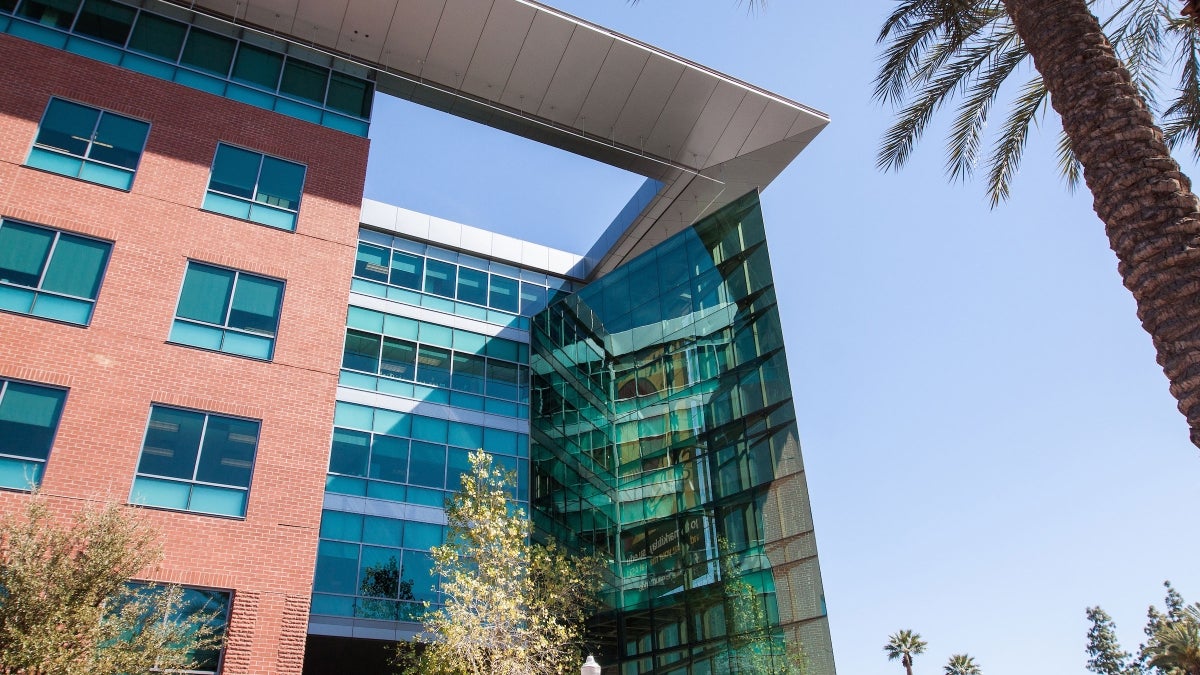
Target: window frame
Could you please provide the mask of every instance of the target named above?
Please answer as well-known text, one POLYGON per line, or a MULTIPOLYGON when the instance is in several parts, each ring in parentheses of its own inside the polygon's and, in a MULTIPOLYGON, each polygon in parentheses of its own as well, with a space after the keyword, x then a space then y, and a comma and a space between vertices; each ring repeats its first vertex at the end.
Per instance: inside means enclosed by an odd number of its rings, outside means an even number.
POLYGON ((66 97, 51 95, 48 100, 38 124, 37 130, 23 166, 45 172, 130 193, 144 155, 153 126, 152 121, 113 111, 66 97), (55 101, 60 101, 94 110, 99 113, 87 139, 87 147, 82 155, 75 154, 65 149, 39 143, 38 138, 41 134, 46 117, 55 101), (106 114, 147 125, 146 130, 139 149, 135 166, 131 168, 91 158, 92 149, 97 143, 96 136, 106 114), (36 165, 31 163, 37 151, 46 152, 58 156, 76 159, 81 163, 74 175, 59 170, 36 165), (128 185, 122 186, 81 176, 89 164, 103 167, 121 172, 128 176, 128 185))
POLYGON ((36 286, 29 286, 8 281, 0 280, 0 287, 9 287, 28 290, 34 294, 29 311, 22 311, 0 307, 0 312, 24 315, 64 324, 86 327, 90 326, 111 259, 115 242, 108 240, 46 226, 17 219, 0 216, 0 232, 6 223, 20 225, 50 232, 54 235, 40 270, 36 286), (103 264, 99 268, 94 297, 89 298, 51 290, 46 290, 42 288, 52 263, 59 243, 63 235, 108 245, 103 264), (42 293, 79 302, 85 302, 89 304, 87 320, 82 323, 59 317, 35 313, 38 300, 42 293))
POLYGON ((70 392, 69 388, 13 378, 0 377, 0 406, 9 390, 9 385, 14 383, 63 393, 61 405, 50 436, 45 459, 38 459, 33 457, 4 453, 0 455, 3 460, 38 464, 41 468, 33 480, 28 480, 25 487, 16 487, 0 483, 0 491, 7 490, 25 492, 30 492, 39 487, 44 476, 46 467, 55 445, 62 421, 62 416, 65 411, 70 392))
POLYGON ((167 341, 171 344, 265 362, 272 362, 278 337, 287 285, 287 280, 189 258, 177 294, 177 300, 167 341), (238 282, 243 274, 260 279, 279 283, 281 287, 275 313, 275 329, 269 337, 271 342, 270 350, 266 358, 235 351, 230 351, 219 347, 215 349, 173 338, 176 322, 213 329, 221 330, 221 346, 225 344, 225 333, 230 330, 236 334, 263 338, 265 334, 246 329, 232 327, 228 325, 238 287, 238 282), (180 306, 188 279, 188 273, 193 264, 234 273, 226 306, 223 310, 224 325, 213 324, 202 320, 179 316, 180 306))
POLYGON ((225 141, 219 140, 213 154, 213 158, 209 168, 209 176, 201 209, 208 212, 262 225, 280 230, 294 233, 297 228, 299 211, 304 200, 304 190, 309 168, 307 164, 225 141), (252 196, 248 198, 238 195, 213 189, 212 184, 218 156, 222 146, 254 154, 259 156, 252 196), (258 200, 264 164, 267 157, 275 160, 300 167, 302 172, 295 209, 280 206, 258 200), (213 207, 209 202, 209 195, 246 204, 250 207, 245 216, 237 215, 213 207), (265 210, 269 213, 290 214, 290 221, 286 225, 276 223, 265 217, 256 218, 255 206, 265 210))
MULTIPOLYGON (((224 625, 221 632, 221 641, 215 670, 199 669, 192 669, 184 671, 168 671, 172 673, 185 673, 189 675, 219 675, 222 671, 226 654, 230 620, 235 600, 237 594, 235 589, 186 584, 177 584, 184 592, 191 590, 224 594, 226 598, 223 615, 224 619, 224 625)), ((166 588, 163 582, 134 578, 126 581, 124 585, 133 594, 140 592, 166 588)), ((164 616, 163 621, 170 621, 172 616, 164 616)))
POLYGON ((229 519, 244 520, 249 506, 249 495, 252 489, 262 432, 263 420, 247 417, 155 402, 151 402, 129 496, 128 503, 136 506, 229 519), (192 468, 192 479, 183 479, 159 474, 143 473, 140 469, 156 408, 160 408, 203 415, 203 422, 196 450, 196 455, 192 468), (258 430, 255 440, 253 458, 250 463, 248 480, 246 487, 208 481, 200 481, 197 477, 203 458, 204 444, 210 421, 213 416, 222 418, 258 424, 258 430), (243 492, 244 496, 240 515, 190 509, 193 494, 192 488, 196 485, 243 492), (138 487, 138 478, 145 478, 188 486, 187 507, 180 508, 155 504, 134 500, 138 487))

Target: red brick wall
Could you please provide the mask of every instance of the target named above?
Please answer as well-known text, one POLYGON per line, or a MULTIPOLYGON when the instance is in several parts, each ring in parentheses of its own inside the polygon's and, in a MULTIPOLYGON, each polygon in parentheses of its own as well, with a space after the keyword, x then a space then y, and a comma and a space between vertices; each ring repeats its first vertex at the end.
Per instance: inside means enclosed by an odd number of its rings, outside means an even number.
MULTIPOLYGON (((112 240, 114 245, 91 325, 85 328, 0 312, 0 376, 68 386, 70 390, 42 483, 43 491, 63 511, 87 501, 127 502, 152 402, 253 417, 263 421, 245 520, 146 509, 139 513, 160 529, 167 554, 160 568, 146 572, 154 579, 235 590, 225 673, 299 673, 312 576, 346 308, 369 141, 0 34, 0 214, 112 240), (188 259, 202 260, 287 280, 274 359, 268 363, 166 343, 188 259), (151 121, 151 132, 130 193, 22 167, 50 96, 66 98, 151 121), (199 211, 217 142, 225 141, 303 163, 309 167, 295 233, 199 211)), ((0 508, 12 509, 24 495, 0 493, 0 508)))

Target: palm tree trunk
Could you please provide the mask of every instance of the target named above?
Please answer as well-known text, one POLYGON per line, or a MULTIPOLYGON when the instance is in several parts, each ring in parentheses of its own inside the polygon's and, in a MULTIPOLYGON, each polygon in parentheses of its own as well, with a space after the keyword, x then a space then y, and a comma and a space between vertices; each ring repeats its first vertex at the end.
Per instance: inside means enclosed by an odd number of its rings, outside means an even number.
POLYGON ((905 653, 902 659, 902 664, 906 670, 906 675, 913 675, 912 664, 912 659, 911 655, 905 653))
POLYGON ((1192 442, 1200 448, 1200 211, 1189 180, 1171 157, 1163 136, 1084 0, 1002 0, 1042 76, 1084 172, 1086 182, 1094 197, 1094 210, 1103 221, 1124 283, 1136 300, 1140 320, 1153 339, 1158 361, 1170 381, 1170 390, 1190 425, 1192 442))

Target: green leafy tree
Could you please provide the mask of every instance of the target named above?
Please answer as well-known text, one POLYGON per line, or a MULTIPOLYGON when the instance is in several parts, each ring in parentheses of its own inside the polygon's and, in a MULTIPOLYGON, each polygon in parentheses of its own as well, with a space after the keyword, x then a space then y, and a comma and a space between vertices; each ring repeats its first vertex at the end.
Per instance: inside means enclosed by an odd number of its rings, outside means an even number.
POLYGON ((1072 183, 1081 176, 1094 196, 1093 208, 1104 224, 1124 282, 1135 298, 1139 317, 1153 341, 1173 395, 1190 424, 1192 442, 1200 447, 1200 356, 1200 293, 1193 276, 1200 265, 1200 209, 1190 183, 1170 154, 1168 143, 1200 149, 1200 44, 1190 2, 1143 0, 899 0, 878 35, 886 49, 875 85, 875 98, 898 107, 898 118, 885 135, 877 162, 883 169, 901 168, 939 109, 956 108, 948 134, 947 172, 952 179, 966 179, 983 163, 992 205, 1007 199, 1031 126, 1041 119, 1048 101, 1061 118, 1060 165, 1072 183), (984 138, 990 116, 1006 82, 1031 60, 1039 75, 1015 84, 1016 97, 989 151, 984 138), (1173 97, 1158 107, 1167 129, 1166 138, 1155 121, 1156 94, 1163 64, 1178 64, 1179 80, 1173 97), (1104 25, 1091 11, 1108 8, 1104 25), (1183 6, 1188 18, 1172 14, 1171 7, 1183 6))
POLYGON ((913 657, 923 653, 928 645, 919 634, 909 629, 904 629, 890 636, 884 648, 889 660, 900 660, 906 671, 906 675, 912 675, 913 657))
POLYGON ((964 654, 955 654, 950 657, 948 662, 944 669, 944 675, 981 675, 982 672, 979 666, 975 661, 974 657, 964 654))
POLYGON ((728 655, 728 672, 752 675, 807 675, 808 661, 801 642, 797 640, 788 641, 775 631, 769 620, 766 599, 748 579, 746 571, 736 563, 727 541, 722 538, 718 540, 719 561, 722 575, 726 616, 728 620, 730 647, 728 655))
POLYGON ((600 566, 595 559, 569 556, 557 546, 530 544, 530 523, 524 512, 510 501, 512 475, 492 465, 491 457, 481 450, 470 455, 471 471, 463 476, 463 486, 446 508, 449 531, 446 544, 432 549, 435 574, 441 579, 442 607, 425 615, 425 629, 430 636, 419 650, 403 647, 401 657, 413 672, 478 675, 557 675, 576 672, 583 657, 583 619, 594 605, 599 582, 600 566))
POLYGON ((1200 675, 1200 604, 1183 607, 1176 621, 1162 621, 1144 649, 1144 657, 1147 665, 1166 675, 1200 675))
POLYGON ((137 587, 127 582, 162 559, 157 533, 124 507, 113 505, 100 510, 84 508, 70 519, 56 518, 43 499, 35 495, 22 513, 9 513, 0 522, 0 672, 28 675, 112 675, 148 672, 152 669, 181 670, 197 666, 194 655, 220 646, 210 614, 196 613, 187 620, 175 620, 183 592, 177 587, 137 587))
POLYGON ((1135 675, 1141 672, 1136 663, 1131 661, 1131 655, 1121 649, 1115 630, 1116 626, 1111 617, 1099 606, 1086 609, 1086 616, 1091 625, 1087 635, 1088 670, 1099 675, 1135 675))

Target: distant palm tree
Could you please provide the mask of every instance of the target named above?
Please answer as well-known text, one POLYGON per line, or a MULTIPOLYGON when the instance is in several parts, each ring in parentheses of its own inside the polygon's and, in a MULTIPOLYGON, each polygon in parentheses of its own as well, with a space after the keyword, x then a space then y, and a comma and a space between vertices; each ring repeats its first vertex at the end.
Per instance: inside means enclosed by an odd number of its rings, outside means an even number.
POLYGON ((964 654, 957 654, 951 656, 948 663, 944 668, 945 675, 981 675, 981 670, 979 666, 971 656, 964 654))
POLYGON ((889 660, 895 660, 899 659, 906 670, 906 675, 912 675, 913 656, 923 653, 927 645, 925 641, 921 639, 920 635, 909 629, 904 629, 890 636, 888 641, 884 648, 889 660))
POLYGON ((1170 675, 1200 675, 1200 604, 1194 604, 1184 609, 1181 617, 1177 621, 1165 622, 1155 631, 1144 651, 1148 665, 1170 675))

